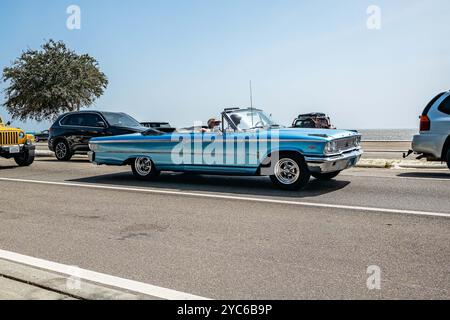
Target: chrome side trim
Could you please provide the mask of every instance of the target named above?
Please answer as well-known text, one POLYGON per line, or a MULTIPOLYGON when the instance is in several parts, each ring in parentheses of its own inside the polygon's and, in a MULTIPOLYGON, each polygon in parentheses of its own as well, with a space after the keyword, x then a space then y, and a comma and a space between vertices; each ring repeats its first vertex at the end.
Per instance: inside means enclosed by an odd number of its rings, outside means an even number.
MULTIPOLYGON (((185 142, 190 142, 194 143, 203 142, 209 143, 215 142, 217 143, 230 141, 239 142, 296 142, 322 142, 317 140, 291 139, 278 139, 280 140, 275 139, 271 140, 272 139, 260 139, 238 140, 231 139, 229 140, 216 140, 212 141, 208 140, 189 140, 185 142)), ((165 143, 170 142, 175 143, 179 143, 181 139, 175 140, 151 140, 148 139, 144 140, 110 140, 94 141, 90 141, 91 144, 103 144, 101 143, 109 144, 116 143, 120 144, 125 143, 165 143)))
MULTIPOLYGON (((96 151, 97 153, 104 154, 141 154, 145 155, 158 154, 170 154, 174 153, 172 151, 156 150, 142 150, 130 149, 132 150, 127 150, 119 151, 111 150, 99 151, 101 152, 96 151)), ((214 154, 217 155, 226 155, 233 156, 237 154, 238 153, 230 153, 218 152, 214 154)), ((189 154, 194 155, 203 155, 206 153, 202 152, 189 152, 189 154)), ((255 156, 259 157, 259 154, 255 153, 246 153, 246 155, 255 156)), ((182 151, 181 154, 183 153, 182 151)))

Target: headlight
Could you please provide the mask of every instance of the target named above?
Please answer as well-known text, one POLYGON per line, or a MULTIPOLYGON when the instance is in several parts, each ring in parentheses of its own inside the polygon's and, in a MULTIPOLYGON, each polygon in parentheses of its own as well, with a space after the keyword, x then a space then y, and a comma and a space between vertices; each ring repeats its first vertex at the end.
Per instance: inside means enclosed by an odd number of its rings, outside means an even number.
POLYGON ((25 133, 21 131, 19 134, 19 139, 21 139, 25 138, 25 133))
POLYGON ((98 145, 95 143, 89 143, 89 147, 91 151, 97 151, 98 149, 98 145))
POLYGON ((337 151, 337 142, 335 141, 331 141, 327 143, 325 147, 325 153, 329 154, 336 153, 337 151))

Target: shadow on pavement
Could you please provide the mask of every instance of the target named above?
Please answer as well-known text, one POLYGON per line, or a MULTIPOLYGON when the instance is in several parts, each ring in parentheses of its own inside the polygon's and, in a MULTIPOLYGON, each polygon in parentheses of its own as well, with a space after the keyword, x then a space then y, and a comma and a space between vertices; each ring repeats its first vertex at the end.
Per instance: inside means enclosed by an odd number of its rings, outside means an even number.
POLYGON ((402 177, 417 178, 425 178, 444 179, 449 179, 450 181, 450 170, 448 173, 444 172, 414 172, 400 173, 396 176, 402 177))
POLYGON ((337 191, 346 187, 351 182, 343 180, 339 180, 323 181, 316 180, 312 178, 309 184, 304 190, 296 191, 286 191, 278 189, 273 185, 268 177, 217 176, 179 173, 164 173, 154 181, 140 181, 135 179, 131 173, 126 172, 124 173, 110 174, 84 178, 68 180, 72 182, 122 186, 133 187, 147 187, 165 189, 173 189, 179 191, 195 191, 216 192, 229 193, 241 195, 274 196, 299 198, 306 197, 313 197, 337 191))
POLYGON ((20 168, 18 165, 0 165, 0 170, 6 170, 20 168))
MULTIPOLYGON (((63 161, 57 160, 56 158, 50 157, 44 157, 36 159, 36 161, 45 162, 53 162, 64 163, 63 161)), ((77 158, 76 159, 75 157, 68 161, 66 161, 65 163, 76 162, 83 162, 88 163, 90 162, 88 158, 83 157, 77 158)))

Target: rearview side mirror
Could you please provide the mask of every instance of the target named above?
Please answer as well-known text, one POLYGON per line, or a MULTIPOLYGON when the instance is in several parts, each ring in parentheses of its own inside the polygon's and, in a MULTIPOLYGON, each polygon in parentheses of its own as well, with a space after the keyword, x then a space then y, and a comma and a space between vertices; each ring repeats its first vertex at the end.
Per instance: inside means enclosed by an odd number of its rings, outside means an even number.
POLYGON ((10 126, 11 125, 11 121, 8 121, 6 124, 6 126, 10 126))
POLYGON ((101 121, 98 121, 97 124, 98 128, 99 127, 105 128, 106 126, 105 122, 101 121))

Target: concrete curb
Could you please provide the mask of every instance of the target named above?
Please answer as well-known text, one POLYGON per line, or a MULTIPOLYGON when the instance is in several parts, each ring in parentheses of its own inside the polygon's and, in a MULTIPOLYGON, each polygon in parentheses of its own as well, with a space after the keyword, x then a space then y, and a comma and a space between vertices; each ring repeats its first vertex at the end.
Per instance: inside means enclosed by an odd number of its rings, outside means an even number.
POLYGON ((401 168, 408 169, 448 169, 447 165, 443 163, 439 162, 429 162, 414 160, 399 160, 377 159, 361 159, 355 167, 362 168, 380 168, 391 169, 389 168, 398 169, 403 169, 401 168))
POLYGON ((54 153, 50 151, 42 150, 36 150, 35 152, 35 156, 39 157, 43 157, 54 156, 54 153))
POLYGON ((77 299, 94 300, 149 300, 157 298, 144 295, 121 291, 82 280, 73 279, 66 276, 46 271, 6 260, 0 259, 0 278, 7 279, 10 284, 8 290, 16 291, 15 296, 23 295, 19 298, 26 299, 47 299, 51 293, 65 297, 77 299), (24 285, 30 286, 33 289, 23 290, 24 285))
POLYGON ((76 300, 78 299, 57 292, 34 286, 30 284, 22 282, 0 275, 0 300, 66 300, 76 300))

